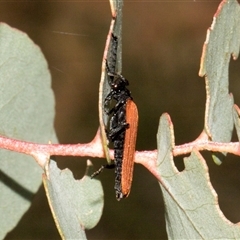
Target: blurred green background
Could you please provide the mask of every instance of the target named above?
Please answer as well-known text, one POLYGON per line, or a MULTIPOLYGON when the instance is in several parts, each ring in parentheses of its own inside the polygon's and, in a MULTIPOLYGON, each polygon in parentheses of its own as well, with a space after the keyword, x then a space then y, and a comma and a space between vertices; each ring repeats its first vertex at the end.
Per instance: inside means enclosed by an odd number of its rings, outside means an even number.
MULTIPOLYGON (((149 150, 156 149, 156 136, 159 118, 163 112, 169 112, 174 125, 176 144, 183 144, 194 140, 202 132, 204 121, 205 95, 204 79, 198 76, 201 53, 207 30, 211 23, 220 1, 159 1, 125 1, 123 12, 123 74, 130 82, 130 89, 134 99, 138 106, 140 120, 137 143, 137 150, 149 150)), ((69 1, 0 1, 0 21, 27 33, 34 42, 40 46, 48 62, 53 81, 52 85, 56 99, 56 113, 55 126, 60 143, 82 143, 91 141, 95 134, 98 127, 98 92, 103 52, 111 18, 110 9, 108 1, 69 1)), ((117 203, 113 189, 114 183, 114 171, 104 171, 101 177, 105 194, 105 204, 102 218, 99 223, 94 229, 87 231, 87 239, 166 239, 163 199, 157 181, 144 167, 136 164, 131 195, 126 199, 117 203)), ((211 181, 219 196, 220 206, 225 216, 235 223, 240 220, 239 211, 240 191, 239 187, 240 177, 239 173, 240 165, 239 158, 229 155, 220 167, 215 165, 212 161, 209 153, 204 153, 210 169, 211 181)), ((60 239, 50 212, 42 186, 34 199, 32 205, 19 224, 5 239, 60 239)), ((68 167, 73 171, 76 178, 81 178, 85 172, 86 158, 56 157, 57 164, 62 168, 68 167)), ((231 61, 230 70, 230 91, 234 94, 235 102, 240 104, 240 70, 240 61, 231 61)), ((97 169, 101 164, 105 163, 105 159, 91 159, 97 169)), ((181 157, 177 157, 175 161, 180 170, 184 168, 181 157)))

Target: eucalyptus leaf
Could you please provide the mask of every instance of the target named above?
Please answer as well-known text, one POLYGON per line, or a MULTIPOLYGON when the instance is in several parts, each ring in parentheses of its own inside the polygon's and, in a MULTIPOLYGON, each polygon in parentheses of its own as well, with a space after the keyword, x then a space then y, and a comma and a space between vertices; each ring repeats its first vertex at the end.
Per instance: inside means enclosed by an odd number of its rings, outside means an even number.
POLYGON ((172 152, 172 149, 174 145, 174 139, 173 126, 170 118, 167 114, 161 115, 157 137, 158 145, 158 151, 157 166, 159 175, 162 179, 160 186, 162 190, 165 206, 165 215, 167 232, 169 239, 240 239, 240 227, 238 224, 234 224, 227 220, 219 208, 217 194, 213 188, 210 181, 207 164, 201 155, 198 151, 193 151, 190 156, 184 159, 184 163, 185 169, 181 172, 178 171, 174 164, 172 152))
POLYGON ((233 109, 234 113, 234 116, 233 114, 234 118, 235 127, 236 129, 239 142, 240 140, 240 110, 238 106, 236 105, 234 105, 234 111, 233 109))
MULTIPOLYGON (((26 34, 1 22, 0 27, 0 118, 0 135, 8 137, 38 143, 58 142, 54 130, 53 124, 55 112, 54 107, 54 97, 51 88, 51 80, 46 60, 38 47, 30 40, 26 34)), ((41 176, 42 170, 36 163, 32 157, 25 155, 1 149, 0 152, 0 231, 0 239, 3 239, 6 234, 15 227, 23 215, 29 208, 32 199, 41 184, 41 176)))
POLYGON ((43 176, 44 185, 47 195, 50 207, 57 227, 62 239, 86 239, 85 233, 84 229, 92 229, 98 222, 102 214, 103 206, 103 190, 100 181, 96 179, 91 179, 90 177, 93 172, 93 168, 91 163, 89 160, 86 175, 80 180, 75 180, 72 173, 69 169, 60 170, 54 161, 50 161, 48 168, 43 176))
MULTIPOLYGON (((232 54, 235 60, 239 54, 240 44, 240 6, 236 0, 228 0, 226 1, 222 1, 214 17, 213 22, 207 33, 206 40, 204 44, 201 61, 201 65, 199 73, 200 76, 205 76, 207 96, 205 115, 205 130, 211 140, 219 142, 228 142, 231 140, 233 128, 233 96, 229 92, 229 63, 232 54)), ((215 155, 214 159, 216 163, 220 164, 221 160, 215 155)))
POLYGON ((118 73, 121 73, 122 67, 122 14, 123 0, 113 0, 115 1, 110 0, 110 4, 112 12, 112 19, 108 35, 106 41, 105 49, 102 64, 102 71, 101 78, 99 86, 99 118, 101 134, 103 145, 104 152, 108 162, 108 163, 112 162, 109 155, 108 142, 105 129, 108 124, 109 118, 104 109, 104 101, 111 89, 108 80, 108 76, 106 70, 106 59, 111 70, 118 73), (112 33, 117 39, 117 53, 116 60, 113 59, 112 54, 112 50, 115 44, 112 38, 112 33))

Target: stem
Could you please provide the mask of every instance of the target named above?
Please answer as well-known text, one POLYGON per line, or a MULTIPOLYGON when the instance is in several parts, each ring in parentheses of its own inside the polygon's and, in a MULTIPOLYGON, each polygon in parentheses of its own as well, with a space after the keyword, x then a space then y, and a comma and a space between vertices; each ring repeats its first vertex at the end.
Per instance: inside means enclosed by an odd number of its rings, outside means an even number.
MULTIPOLYGON (((105 158, 100 135, 100 131, 98 130, 94 139, 90 143, 82 144, 39 144, 27 142, 0 136, 0 148, 26 154, 33 156, 39 165, 40 165, 43 169, 50 157, 54 155, 63 156, 81 156, 83 157, 88 156, 92 157, 105 158)), ((188 154, 194 149, 199 151, 206 150, 216 152, 226 152, 234 154, 240 156, 240 147, 239 142, 222 143, 209 141, 205 135, 201 134, 199 138, 192 142, 174 147, 173 152, 173 156, 188 154)), ((135 151, 135 162, 143 165, 154 175, 159 179, 159 177, 156 171, 155 163, 157 156, 157 150, 150 151, 135 151)), ((113 150, 110 150, 110 156, 113 160, 113 150)))

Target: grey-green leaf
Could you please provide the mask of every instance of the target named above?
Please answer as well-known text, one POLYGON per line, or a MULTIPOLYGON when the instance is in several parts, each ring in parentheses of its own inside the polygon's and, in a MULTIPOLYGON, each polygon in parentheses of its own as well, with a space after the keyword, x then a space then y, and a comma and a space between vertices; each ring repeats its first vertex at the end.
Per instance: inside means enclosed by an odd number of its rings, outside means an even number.
POLYGON ((233 113, 235 126, 237 133, 238 139, 240 142, 240 110, 238 106, 236 105, 234 105, 234 108, 233 113))
MULTIPOLYGON (((205 115, 205 130, 212 141, 224 142, 228 142, 231 140, 233 128, 233 96, 229 92, 229 65, 231 54, 236 59, 239 53, 240 45, 240 6, 236 0, 228 0, 226 1, 222 1, 215 15, 211 26, 207 33, 207 37, 203 49, 201 64, 199 73, 200 77, 205 75, 207 96, 205 115)), ((215 163, 220 163, 215 155, 215 163)))
MULTIPOLYGON (((51 88, 51 80, 47 64, 45 59, 39 48, 30 40, 26 34, 12 28, 5 24, 1 23, 0 26, 0 121, 0 135, 22 140, 40 143, 48 143, 48 141, 57 142, 53 126, 55 112, 54 107, 54 97, 51 88)), ((30 206, 33 195, 36 193, 41 183, 41 177, 42 169, 38 166, 33 158, 26 155, 0 149, 0 156, 0 239, 3 239, 7 232, 13 229, 30 206)))
POLYGON ((46 175, 43 176, 44 184, 48 199, 54 219, 62 239, 86 239, 84 229, 92 229, 98 222, 102 214, 103 206, 103 190, 100 181, 96 179, 91 179, 90 176, 93 171, 91 162, 89 160, 87 171, 84 177, 80 180, 75 180, 70 170, 66 169, 61 171, 56 165, 55 161, 50 161, 49 169, 47 170, 46 175))
POLYGON ((185 169, 181 172, 178 171, 174 164, 172 152, 172 149, 174 145, 174 139, 173 128, 170 117, 166 114, 161 116, 159 126, 157 137, 158 145, 158 152, 157 165, 159 176, 161 176, 162 180, 160 184, 163 194, 166 214, 165 213, 167 232, 169 239, 240 239, 240 226, 232 223, 225 218, 219 207, 218 202, 217 195, 210 182, 208 168, 205 161, 199 152, 193 151, 190 157, 184 158, 185 169))
POLYGON ((110 4, 112 12, 112 20, 110 26, 109 32, 107 38, 105 48, 102 65, 102 71, 101 78, 99 86, 99 118, 101 134, 103 145, 104 152, 108 162, 108 163, 112 162, 109 155, 108 142, 105 129, 108 124, 109 119, 109 115, 105 113, 104 105, 104 101, 107 96, 110 92, 111 89, 108 80, 108 76, 106 70, 106 59, 108 62, 108 66, 112 66, 110 67, 115 69, 113 70, 118 73, 121 73, 122 69, 122 14, 123 0, 110 0, 110 4), (112 34, 117 37, 117 52, 116 61, 112 56, 112 50, 115 44, 113 43, 112 34))

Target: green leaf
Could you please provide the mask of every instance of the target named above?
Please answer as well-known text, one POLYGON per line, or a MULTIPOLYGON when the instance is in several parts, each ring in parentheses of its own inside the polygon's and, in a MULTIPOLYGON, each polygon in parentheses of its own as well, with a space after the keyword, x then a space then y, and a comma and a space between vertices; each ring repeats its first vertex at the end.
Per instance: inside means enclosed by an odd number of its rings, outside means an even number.
POLYGON ((233 114, 234 118, 235 127, 236 129, 239 142, 240 140, 240 110, 238 106, 236 105, 234 105, 234 116, 233 114))
MULTIPOLYGON (((57 142, 53 126, 54 117, 55 113, 54 108, 54 97, 51 88, 51 80, 47 64, 45 59, 39 48, 30 40, 26 34, 12 28, 5 24, 1 23, 0 26, 0 114, 0 135, 22 140, 40 143, 48 143, 48 141, 57 142)), ((29 207, 34 194, 36 193, 41 183, 41 177, 42 169, 38 166, 33 158, 29 156, 1 149, 0 152, 0 231, 0 239, 3 239, 7 232, 13 229, 29 207)))
POLYGON ((178 171, 174 164, 172 152, 172 149, 174 145, 174 139, 173 128, 170 117, 166 114, 161 116, 159 126, 157 137, 158 143, 158 151, 157 166, 159 175, 162 179, 160 186, 162 190, 165 206, 165 215, 167 232, 169 239, 240 239, 240 225, 232 223, 225 218, 219 207, 218 202, 217 195, 210 182, 208 168, 204 159, 198 151, 193 151, 190 157, 184 158, 185 169, 181 172, 178 171))
POLYGON ((103 145, 103 147, 107 161, 110 164, 111 160, 109 155, 108 142, 105 129, 108 124, 109 117, 104 110, 104 101, 111 89, 108 82, 108 77, 106 73, 106 59, 109 65, 115 65, 115 71, 121 74, 122 66, 122 14, 123 0, 113 0, 115 1, 110 0, 110 4, 112 12, 112 20, 110 26, 109 32, 107 38, 105 48, 102 65, 102 71, 101 78, 99 86, 99 118, 101 134, 103 145), (112 34, 118 38, 117 51, 117 58, 116 63, 113 64, 111 54, 114 44, 112 40, 112 34))
POLYGON ((91 179, 90 176, 93 171, 92 165, 90 161, 88 161, 88 167, 85 176, 80 180, 75 180, 71 171, 67 169, 63 170, 58 169, 54 161, 50 161, 49 168, 43 178, 45 189, 47 193, 49 204, 56 224, 60 234, 63 239, 86 239, 84 229, 92 229, 98 222, 102 214, 103 206, 103 190, 100 181, 96 179, 91 179))
MULTIPOLYGON (((231 54, 236 59, 239 53, 240 43, 240 6, 236 0, 228 0, 221 3, 216 14, 215 15, 211 26, 207 33, 207 37, 203 49, 200 71, 199 72, 200 77, 205 75, 207 97, 205 115, 205 130, 210 138, 211 140, 219 142, 228 142, 231 140, 233 128, 233 96, 229 92, 229 65, 231 54)), ((221 161, 215 155, 214 159, 218 165, 221 161)))

